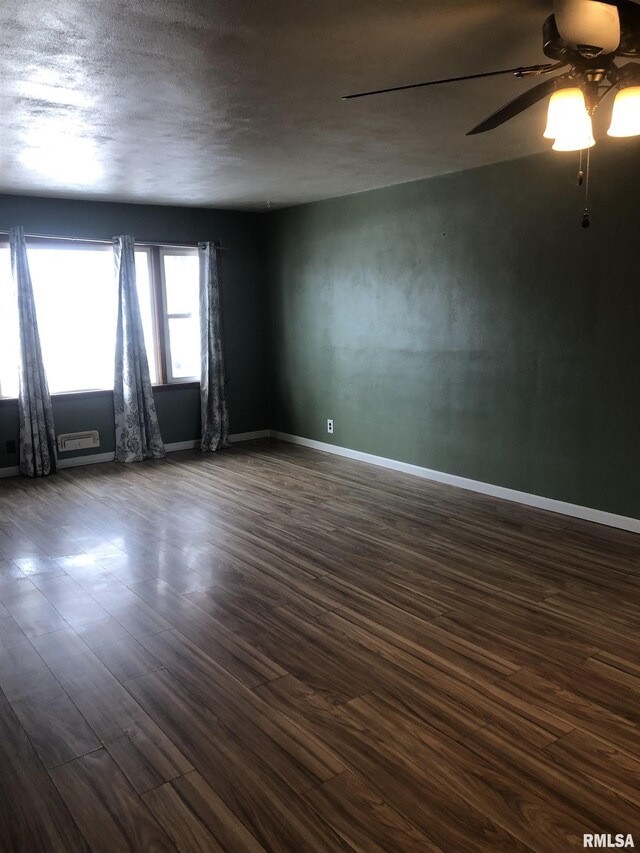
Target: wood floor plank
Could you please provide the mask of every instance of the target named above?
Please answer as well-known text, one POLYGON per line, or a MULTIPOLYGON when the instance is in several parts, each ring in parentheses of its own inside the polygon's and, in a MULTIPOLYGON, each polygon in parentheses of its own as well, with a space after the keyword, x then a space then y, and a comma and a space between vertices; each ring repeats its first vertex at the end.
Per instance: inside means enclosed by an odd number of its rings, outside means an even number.
POLYGON ((145 793, 142 798, 151 812, 181 853, 210 853, 233 851, 237 853, 263 853, 264 849, 248 831, 236 816, 195 770, 184 776, 145 793))
POLYGON ((248 830, 266 849, 288 853, 293 850, 308 851, 341 851, 351 849, 295 792, 278 778, 264 761, 244 745, 231 730, 220 724, 207 708, 187 693, 177 681, 162 669, 129 682, 127 688, 189 757, 210 786, 243 823, 248 830))
POLYGON ((218 661, 239 679, 251 687, 268 680, 282 676, 286 672, 265 655, 204 612, 188 599, 163 583, 132 584, 133 591, 155 611, 173 623, 188 638, 207 647, 214 659, 218 661))
POLYGON ((33 582, 61 616, 91 647, 103 641, 114 641, 120 639, 126 639, 129 635, 125 628, 110 615, 107 611, 72 578, 66 574, 62 576, 38 576, 33 578, 33 582))
MULTIPOLYGON (((82 589, 87 593, 134 638, 169 629, 174 626, 149 607, 125 585, 123 581, 107 570, 95 559, 87 563, 76 561, 70 565, 68 558, 64 563, 67 567, 67 571, 82 589)), ((99 557, 99 559, 119 559, 113 555, 108 555, 108 558, 99 557)), ((139 581, 137 576, 132 580, 139 581)))
POLYGON ((599 651, 599 645, 584 642, 579 634, 572 632, 568 626, 557 624, 553 618, 541 609, 546 603, 541 603, 534 608, 520 606, 514 602, 509 608, 496 602, 484 603, 481 614, 469 604, 465 610, 443 616, 442 622, 454 619, 468 626, 473 631, 481 630, 495 637, 497 644, 504 642, 505 633, 512 642, 514 649, 526 649, 527 655, 524 660, 518 655, 518 661, 523 665, 544 660, 545 656, 535 656, 537 639, 544 636, 546 657, 552 656, 555 661, 571 666, 583 661, 599 651))
POLYGON ((319 617, 331 630, 375 651, 389 666, 384 666, 384 687, 375 691, 386 695, 393 694, 392 701, 414 709, 414 713, 439 725, 444 733, 456 740, 488 722, 495 722, 536 746, 543 746, 553 741, 558 735, 569 731, 572 727, 555 720, 549 720, 514 702, 495 702, 500 688, 493 688, 493 677, 486 681, 478 680, 473 667, 469 670, 457 665, 459 657, 454 648, 450 662, 442 652, 443 645, 439 642, 434 645, 438 654, 424 654, 423 649, 403 639, 399 642, 388 631, 378 632, 369 621, 356 620, 357 625, 349 622, 349 614, 332 613, 319 617), (360 624, 366 625, 369 630, 361 629, 360 624))
POLYGON ((63 649, 68 648, 68 636, 49 635, 48 642, 50 648, 49 665, 65 690, 136 791, 141 793, 190 771, 193 767, 165 734, 138 705, 125 688, 91 650, 80 651, 70 656, 54 655, 50 649, 59 641, 63 649))
POLYGON ((567 767, 573 771, 577 771, 597 784, 605 786, 621 797, 640 807, 640 759, 632 757, 628 752, 609 743, 580 731, 575 730, 547 746, 546 750, 549 754, 563 759, 567 767))
POLYGON ((130 786, 109 755, 103 748, 86 756, 74 760, 53 769, 51 775, 57 788, 88 841, 92 851, 110 853, 150 850, 159 851, 175 851, 175 847, 130 786))
POLYGON ((57 681, 30 641, 24 636, 9 643, 0 646, 0 688, 9 701, 14 702, 31 697, 38 691, 49 688, 53 689, 57 686, 57 681))
POLYGON ((246 618, 244 632, 254 645, 276 660, 282 666, 283 674, 292 673, 325 695, 338 705, 372 689, 378 684, 369 654, 361 651, 359 657, 353 650, 347 651, 341 642, 307 619, 298 617, 291 609, 285 606, 246 618))
POLYGON ((16 579, 0 590, 0 600, 28 638, 47 634, 68 627, 68 623, 64 619, 43 594, 34 585, 27 577, 23 579, 16 579))
POLYGON ((69 851, 85 851, 89 849, 82 834, 39 760, 27 736, 5 698, 0 693, 0 772, 2 776, 2 795, 0 799, 0 848, 6 851, 69 851))
MULTIPOLYGON (((586 664, 593 665, 603 664, 611 670, 617 671, 611 678, 617 679, 629 675, 636 679, 640 679, 640 662, 634 658, 632 653, 622 657, 606 652, 599 652, 590 659, 586 664)), ((635 687, 637 682, 632 682, 624 681, 635 687)))
POLYGON ((13 560, 32 557, 39 557, 46 558, 47 554, 29 537, 23 534, 13 522, 9 521, 0 521, 0 557, 4 559, 13 560))
POLYGON ((640 724, 640 708, 638 704, 638 692, 640 685, 640 679, 611 667, 593 658, 585 661, 576 666, 570 668, 558 662, 548 661, 537 670, 544 677, 556 683, 560 682, 566 688, 583 699, 635 724, 640 724))
POLYGON ((125 638, 96 645, 93 650, 96 655, 102 662, 121 683, 160 668, 161 664, 133 637, 125 637, 125 638))
POLYGON ((445 647, 447 655, 460 655, 482 666, 485 673, 495 673, 496 678, 510 674, 517 670, 518 666, 496 654, 488 652, 478 645, 459 638, 438 628, 432 616, 427 620, 417 618, 400 607, 387 601, 382 602, 370 595, 365 596, 351 584, 345 584, 342 580, 325 577, 314 582, 319 586, 329 590, 338 597, 337 610, 347 613, 351 620, 375 629, 382 637, 393 638, 396 642, 403 640, 433 649, 445 647))
POLYGON ((445 851, 460 849, 461 845, 469 851, 484 851, 489 849, 527 850, 531 849, 498 825, 453 790, 442 786, 432 775, 427 765, 420 768, 393 748, 393 740, 374 735, 343 709, 332 707, 325 699, 296 680, 287 678, 257 688, 260 694, 301 726, 309 728, 340 752, 352 773, 372 784, 389 804, 421 830, 435 846, 445 851))
POLYGON ((77 655, 87 654, 90 650, 83 638, 69 626, 63 629, 44 636, 36 637, 31 639, 31 645, 37 652, 39 656, 47 665, 52 672, 57 670, 64 671, 68 661, 77 655))
POLYGON ((315 739, 272 710, 267 704, 227 673, 192 643, 175 631, 144 637, 142 643, 195 697, 235 732, 242 741, 267 762, 298 791, 303 791, 345 770, 339 758, 315 739))
POLYGON ((544 798, 570 813, 585 827, 598 826, 600 832, 616 833, 620 831, 633 832, 633 827, 637 826, 640 813, 637 806, 617 796, 602 784, 590 778, 586 785, 578 767, 550 753, 548 749, 535 751, 527 750, 495 726, 487 726, 471 735, 465 742, 467 748, 492 765, 517 779, 522 787, 544 798))
POLYGON ((13 709, 39 755, 45 767, 50 768, 99 748, 101 744, 87 722, 62 688, 57 684, 41 687, 34 683, 33 691, 19 700, 12 702, 13 709))
POLYGON ((25 558, 16 558, 15 563, 25 576, 35 578, 45 576, 59 576, 64 575, 64 571, 60 566, 57 561, 50 557, 25 557, 25 558))
POLYGON ((640 757, 640 742, 638 725, 632 721, 613 712, 571 689, 562 679, 552 680, 525 670, 521 670, 505 680, 500 685, 501 690, 516 697, 534 707, 551 710, 554 716, 572 728, 578 728, 588 734, 593 734, 632 752, 635 756, 640 757))
POLYGON ((583 827, 580 822, 553 805, 553 801, 521 788, 517 781, 486 762, 481 762, 461 744, 453 742, 423 721, 417 726, 414 718, 400 712, 394 712, 387 703, 380 703, 374 695, 354 700, 347 705, 348 711, 375 736, 410 761, 430 768, 430 772, 451 795, 457 795, 523 843, 540 853, 554 853, 559 849, 570 849, 582 842, 583 827))
POLYGON ((18 624, 11 615, 4 605, 0 603, 0 644, 9 644, 17 639, 25 639, 26 636, 18 624))
POLYGON ((366 853, 384 853, 389 850, 401 853, 427 853, 431 851, 437 853, 440 849, 412 824, 385 802, 382 796, 350 772, 346 772, 305 793, 304 797, 339 833, 354 849, 366 853), (377 826, 375 837, 371 834, 371 826, 377 826))

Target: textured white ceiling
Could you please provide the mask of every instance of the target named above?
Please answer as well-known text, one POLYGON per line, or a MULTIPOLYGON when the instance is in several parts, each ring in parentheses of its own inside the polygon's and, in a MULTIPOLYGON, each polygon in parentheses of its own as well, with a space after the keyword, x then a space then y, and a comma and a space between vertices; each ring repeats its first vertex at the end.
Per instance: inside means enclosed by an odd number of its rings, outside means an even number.
POLYGON ((0 6, 0 191, 131 201, 259 209, 309 201, 422 178, 533 153, 549 146, 541 138, 544 104, 485 136, 465 137, 466 130, 534 82, 502 77, 343 102, 339 96, 356 91, 545 61, 541 47, 541 26, 552 5, 545 0, 238 0, 55 0, 6 0, 0 6))

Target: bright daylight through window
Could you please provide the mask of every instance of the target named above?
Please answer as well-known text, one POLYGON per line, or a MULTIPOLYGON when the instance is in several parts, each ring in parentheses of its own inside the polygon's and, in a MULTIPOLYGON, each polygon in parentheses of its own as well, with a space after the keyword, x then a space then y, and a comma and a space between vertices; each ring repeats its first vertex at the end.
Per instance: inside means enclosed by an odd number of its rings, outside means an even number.
MULTIPOLYGON (((117 314, 117 284, 115 279, 113 253, 110 246, 97 244, 65 244, 61 242, 38 240, 27 244, 44 364, 51 393, 113 388, 115 341, 117 314)), ((172 249, 136 246, 136 279, 150 374, 152 383, 193 381, 199 378, 200 366, 199 321, 199 262, 196 248, 172 249)), ((0 397, 17 397, 19 345, 17 317, 9 247, 0 245, 0 397)))
POLYGON ((167 375, 168 381, 185 381, 200 374, 199 310, 199 257, 191 251, 168 250, 160 249, 164 302, 164 314, 166 325, 166 341, 167 375))

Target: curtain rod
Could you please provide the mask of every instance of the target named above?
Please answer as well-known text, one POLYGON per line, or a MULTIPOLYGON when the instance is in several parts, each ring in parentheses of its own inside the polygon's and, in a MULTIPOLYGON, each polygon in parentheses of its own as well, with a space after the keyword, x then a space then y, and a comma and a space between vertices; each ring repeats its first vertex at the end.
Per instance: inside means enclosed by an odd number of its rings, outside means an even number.
MULTIPOLYGON (((106 245, 112 245, 114 240, 106 240, 94 238, 84 238, 71 236, 60 236, 45 234, 24 233, 26 238, 45 239, 106 245)), ((137 246, 151 246, 165 248, 197 248, 198 243, 175 242, 170 243, 147 241, 134 241, 137 246)), ((227 251, 228 247, 220 245, 220 241, 212 241, 216 249, 227 251)), ((0 231, 0 235, 8 237, 9 231, 0 231)))

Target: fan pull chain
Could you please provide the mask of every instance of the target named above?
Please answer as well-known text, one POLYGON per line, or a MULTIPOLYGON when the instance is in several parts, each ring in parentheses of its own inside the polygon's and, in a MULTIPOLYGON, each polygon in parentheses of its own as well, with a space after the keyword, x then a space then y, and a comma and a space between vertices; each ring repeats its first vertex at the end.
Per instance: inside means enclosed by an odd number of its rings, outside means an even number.
MULTIPOLYGON (((586 169, 585 192, 585 207, 581 224, 583 228, 590 228, 589 207, 589 191, 590 169, 590 160, 591 150, 587 148, 586 155, 586 169)), ((581 153, 581 160, 582 158, 582 151, 581 153)))
POLYGON ((579 168, 577 178, 577 186, 580 187, 583 185, 584 178, 583 163, 583 150, 579 150, 579 168))

